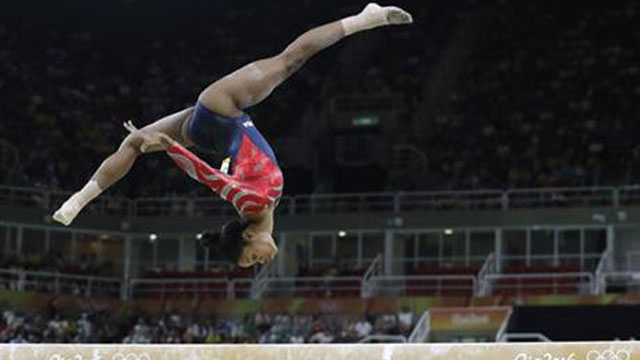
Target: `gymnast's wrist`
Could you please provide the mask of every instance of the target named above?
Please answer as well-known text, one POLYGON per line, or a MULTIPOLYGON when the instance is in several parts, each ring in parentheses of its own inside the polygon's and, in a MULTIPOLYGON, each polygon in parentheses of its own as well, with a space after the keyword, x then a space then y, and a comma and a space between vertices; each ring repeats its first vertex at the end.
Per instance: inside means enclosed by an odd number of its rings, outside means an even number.
POLYGON ((160 137, 160 144, 166 149, 167 149, 176 145, 177 143, 170 137, 164 134, 163 133, 160 137))

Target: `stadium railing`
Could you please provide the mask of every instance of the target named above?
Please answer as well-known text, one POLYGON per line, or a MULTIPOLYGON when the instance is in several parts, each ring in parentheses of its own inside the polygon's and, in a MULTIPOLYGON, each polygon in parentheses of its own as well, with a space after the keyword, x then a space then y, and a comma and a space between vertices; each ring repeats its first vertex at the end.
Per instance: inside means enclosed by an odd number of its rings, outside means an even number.
POLYGON ((22 291, 39 291, 58 294, 84 295, 89 296, 105 295, 109 296, 120 297, 123 292, 123 283, 121 279, 108 277, 63 274, 55 272, 30 271, 15 269, 0 269, 0 286, 7 290, 22 291))
MULTIPOLYGON (((600 254, 563 254, 561 259, 553 255, 503 256, 499 259, 492 253, 484 257, 484 261, 473 261, 479 267, 455 267, 454 264, 464 264, 464 258, 447 258, 451 262, 439 267, 435 259, 423 258, 420 263, 428 266, 417 268, 414 274, 394 275, 384 273, 385 265, 381 254, 371 260, 368 267, 341 273, 331 267, 309 272, 308 276, 278 277, 276 262, 264 267, 254 277, 220 276, 198 276, 197 272, 181 277, 169 272, 166 277, 157 274, 143 278, 133 278, 123 285, 121 279, 58 273, 29 271, 10 269, 0 270, 0 286, 14 290, 31 290, 58 293, 98 293, 131 298, 164 296, 199 295, 220 299, 249 298, 257 299, 290 296, 317 297, 431 296, 456 296, 460 297, 498 295, 575 294, 600 294, 606 292, 608 285, 621 286, 636 286, 640 277, 640 272, 612 273, 613 269, 609 266, 611 252, 607 250, 600 254)), ((392 260, 403 265, 403 258, 392 260)))
POLYGON ((362 276, 324 276, 322 277, 284 277, 270 278, 267 280, 269 284, 263 292, 263 297, 271 298, 296 296, 305 297, 361 297, 362 276))
MULTIPOLYGON (((515 255, 503 256, 498 260, 493 253, 488 256, 486 261, 478 273, 478 290, 477 295, 481 296, 494 295, 524 295, 547 294, 597 294, 602 293, 604 289, 600 286, 601 281, 598 275, 598 269, 608 255, 606 251, 599 254, 563 254, 560 259, 552 255, 532 255, 528 257, 515 255), (497 265, 499 260, 502 268, 497 265), (501 272, 504 268, 508 272, 501 272), (525 261, 530 261, 529 265, 525 261)), ((604 271, 603 267, 600 271, 604 271)))
POLYGON ((502 340, 502 339, 507 333, 508 326, 511 318, 513 315, 513 306, 509 306, 505 308, 507 312, 505 317, 497 333, 496 334, 495 341, 498 342, 505 341, 509 341, 507 340, 502 340))
POLYGON ((633 251, 628 251, 625 255, 625 270, 628 271, 640 271, 640 251, 635 250, 633 251))
POLYGON ((477 277, 479 283, 478 288, 478 294, 482 296, 487 295, 490 290, 487 285, 491 284, 485 280, 486 276, 491 274, 495 274, 498 272, 496 258, 495 253, 491 252, 487 257, 485 261, 478 272, 477 277))
POLYGON ((617 270, 604 271, 599 277, 599 285, 603 293, 615 293, 636 294, 640 294, 640 271, 637 269, 629 268, 626 270, 617 270))
POLYGON ((568 267, 578 269, 575 271, 595 271, 602 258, 603 253, 586 253, 582 254, 576 253, 564 253, 557 256, 550 254, 511 255, 502 255, 499 260, 502 268, 519 267, 523 268, 530 267, 545 267, 550 269, 555 268, 566 268, 568 267))
POLYGON ((602 254, 599 260, 598 264, 594 273, 596 281, 596 293, 606 293, 606 285, 605 274, 612 271, 612 255, 613 253, 610 248, 607 248, 602 254))
POLYGON ((472 268, 480 268, 485 262, 488 255, 470 255, 468 256, 424 256, 402 257, 397 257, 393 259, 394 264, 401 264, 406 270, 419 269, 425 267, 438 268, 442 269, 451 268, 467 268, 468 270, 472 268))
POLYGON ((255 280, 246 278, 229 279, 225 278, 131 279, 125 289, 121 279, 113 278, 15 270, 0 270, 0 288, 17 291, 34 291, 60 294, 122 296, 131 299, 158 297, 200 296, 221 299, 250 298, 273 298, 297 296, 304 297, 353 297, 398 296, 449 296, 462 297, 496 295, 510 296, 560 294, 580 294, 584 295, 604 293, 612 286, 624 287, 625 293, 629 290, 640 290, 640 272, 606 272, 599 279, 591 272, 547 273, 487 274, 480 281, 474 275, 416 275, 376 276, 371 278, 377 285, 367 293, 363 290, 363 276, 285 277, 272 277, 261 280, 266 284, 259 294, 254 293, 255 280))
POLYGON ((379 256, 361 276, 328 275, 320 276, 279 277, 271 270, 262 270, 255 279, 229 280, 225 278, 163 279, 132 279, 130 287, 130 297, 152 296, 178 294, 189 295, 199 294, 217 298, 251 297, 255 299, 297 296, 308 297, 368 297, 388 295, 403 295, 416 296, 420 295, 443 296, 473 296, 477 291, 477 281, 474 275, 407 275, 387 276, 382 273, 382 260, 379 256))
POLYGON ((255 276, 251 285, 251 299, 258 299, 262 297, 262 295, 269 286, 269 279, 273 277, 277 276, 277 270, 274 262, 270 262, 261 268, 257 275, 255 276))
POLYGON ((193 279, 131 279, 129 289, 129 299, 133 299, 149 297, 155 298, 161 296, 191 296, 196 295, 213 298, 223 299, 250 298, 253 279, 195 278, 193 279))
POLYGON ((374 296, 377 290, 377 281, 379 277, 383 275, 383 255, 379 254, 374 260, 364 274, 362 279, 361 296, 366 298, 374 296))
POLYGON ((478 286, 476 277, 472 275, 399 275, 395 276, 391 275, 389 276, 379 276, 375 278, 376 286, 375 290, 370 296, 472 296, 477 293, 478 286))
MULTIPOLYGON (((345 266, 350 269, 363 268, 369 269, 376 259, 376 257, 364 257, 359 259, 340 259, 340 265, 345 266)), ((314 257, 308 260, 308 264, 311 269, 322 268, 334 267, 336 265, 336 261, 335 257, 314 257)))
POLYGON ((508 208, 513 209, 528 208, 558 208, 581 207, 607 207, 618 206, 619 198, 618 193, 619 189, 612 187, 594 187, 590 188, 559 188, 537 189, 516 189, 507 191, 508 208))
MULTIPOLYGON (((278 214, 325 214, 330 213, 443 211, 458 210, 495 210, 581 207, 611 207, 640 205, 640 185, 616 187, 551 188, 496 190, 378 193, 300 195, 292 197, 283 197, 277 210, 278 214)), ((217 215, 231 214, 235 211, 223 201, 213 196, 194 198, 139 198, 135 199, 101 196, 88 207, 89 212, 118 216, 217 215)), ((34 188, 7 186, 0 186, 0 204, 43 208, 49 212, 62 203, 71 193, 34 188)))
POLYGON ((426 310, 416 324, 408 339, 408 343, 422 343, 427 342, 429 336, 430 328, 430 319, 429 310, 426 310))
MULTIPOLYGON (((36 207, 49 212, 61 204, 72 194, 71 192, 51 191, 42 189, 7 186, 0 186, 0 205, 9 206, 36 207)), ((95 214, 119 216, 130 216, 134 214, 132 206, 133 202, 130 198, 105 196, 96 198, 86 209, 87 212, 95 214)))
POLYGON ((486 275, 483 280, 487 283, 483 287, 489 290, 489 294, 496 295, 516 296, 525 295, 542 295, 551 294, 555 295, 566 294, 584 294, 582 295, 596 294, 597 288, 594 274, 589 272, 576 272, 572 273, 542 273, 494 274, 486 275))

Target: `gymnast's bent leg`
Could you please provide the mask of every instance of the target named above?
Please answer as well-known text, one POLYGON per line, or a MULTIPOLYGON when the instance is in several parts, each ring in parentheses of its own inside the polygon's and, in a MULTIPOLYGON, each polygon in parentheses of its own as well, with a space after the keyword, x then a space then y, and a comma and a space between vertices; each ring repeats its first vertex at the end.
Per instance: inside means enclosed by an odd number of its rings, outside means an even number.
MULTIPOLYGON (((54 220, 66 226, 70 224, 78 214, 88 203, 122 178, 128 173, 136 159, 141 153, 141 147, 143 144, 143 139, 135 135, 129 135, 123 141, 117 151, 112 154, 106 159, 102 163, 95 173, 82 189, 74 194, 57 210, 53 216, 54 220)), ((193 108, 189 108, 165 117, 143 128, 144 131, 164 133, 179 142, 184 142, 182 134, 182 126, 189 115, 193 108)), ((144 151, 149 152, 164 150, 161 148, 149 148, 144 151)))

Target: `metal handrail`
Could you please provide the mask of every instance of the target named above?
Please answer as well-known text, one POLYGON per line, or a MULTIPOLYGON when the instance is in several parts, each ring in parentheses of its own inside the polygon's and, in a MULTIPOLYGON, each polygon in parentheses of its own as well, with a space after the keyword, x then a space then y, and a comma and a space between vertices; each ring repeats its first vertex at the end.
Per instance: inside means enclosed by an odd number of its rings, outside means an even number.
POLYGON ((486 275, 490 273, 496 272, 495 271, 495 253, 491 252, 486 258, 485 261, 480 269, 478 273, 478 278, 480 279, 486 275))
POLYGON ((421 343, 425 342, 428 338, 430 330, 430 318, 429 309, 423 313, 423 314, 419 320, 416 324, 408 339, 408 343, 421 343))
POLYGON ((251 281, 251 279, 230 279, 226 277, 214 278, 177 278, 173 279, 167 278, 156 279, 138 278, 130 280, 132 285, 145 284, 162 284, 160 285, 169 284, 199 284, 222 283, 226 283, 231 281, 242 280, 251 281))
POLYGON ((136 294, 151 294, 172 292, 172 289, 161 288, 144 289, 135 287, 142 285, 163 285, 167 286, 176 285, 210 285, 214 284, 225 285, 224 288, 217 289, 194 287, 196 288, 185 288, 173 289, 176 292, 194 294, 211 293, 224 294, 226 299, 234 299, 236 293, 245 293, 250 296, 251 290, 252 279, 239 278, 235 279, 219 278, 180 278, 178 279, 132 279, 130 282, 129 294, 131 299, 136 294), (247 285, 246 288, 238 288, 238 285, 247 285))
POLYGON ((496 335, 495 341, 497 342, 501 341, 501 340, 506 332, 508 325, 512 315, 513 315, 513 308, 512 306, 508 306, 507 314, 502 323, 496 335))
MULTIPOLYGON (((294 197, 283 197, 281 203, 285 211, 292 214, 365 211, 372 212, 427 211, 477 209, 506 210, 513 208, 529 208, 571 206, 609 206, 616 207, 620 205, 640 204, 640 186, 628 185, 617 187, 539 188, 500 190, 472 190, 417 192, 397 192, 298 195, 294 197)), ((193 198, 182 197, 166 198, 128 198, 100 197, 92 207, 105 214, 109 208, 117 209, 119 214, 131 216, 146 212, 153 213, 200 213, 207 214, 233 211, 222 200, 212 196, 193 198)), ((64 191, 52 191, 44 189, 0 185, 0 199, 23 203, 29 206, 40 206, 49 211, 71 193, 64 191)))
MULTIPOLYGON (((454 275, 450 274, 446 275, 442 275, 388 275, 376 277, 377 289, 381 291, 386 290, 396 290, 401 289, 408 290, 412 290, 416 288, 419 290, 435 290, 437 294, 441 294, 443 291, 452 290, 468 290, 472 294, 477 294, 478 283, 476 277, 473 275, 454 275), (436 281, 437 283, 433 285, 415 287, 411 287, 406 284, 405 281, 436 281), (460 285, 443 284, 444 281, 469 281, 471 285, 458 284, 460 285), (389 282, 393 284, 392 286, 387 286, 385 282, 389 282)), ((373 295, 378 295, 375 292, 373 295)))
POLYGON ((625 253, 626 260, 625 258, 626 264, 626 268, 624 268, 628 271, 633 271, 640 270, 640 269, 633 269, 632 263, 637 263, 637 258, 640 258, 640 251, 634 250, 630 251, 629 251, 625 253), (636 257, 635 261, 631 258, 636 257))
POLYGON ((506 190, 507 193, 520 193, 533 192, 535 191, 543 193, 547 193, 561 191, 585 191, 590 190, 605 191, 612 190, 629 187, 636 188, 640 189, 640 186, 636 185, 624 185, 619 187, 609 186, 598 186, 590 187, 586 186, 566 187, 539 188, 533 187, 522 188, 518 188, 510 189, 506 190))
POLYGON ((56 272, 36 271, 32 271, 17 269, 0 269, 0 283, 14 283, 17 290, 24 290, 26 286, 31 286, 46 287, 53 286, 56 293, 60 292, 61 287, 63 286, 62 282, 67 281, 74 282, 76 285, 79 281, 83 285, 87 286, 86 291, 90 295, 92 289, 108 289, 104 286, 99 286, 95 284, 113 284, 113 289, 117 289, 117 296, 121 294, 123 283, 122 279, 110 277, 67 274, 56 272))
MULTIPOLYGON (((367 266, 368 269, 374 261, 375 261, 376 257, 370 258, 366 258, 365 257, 358 259, 357 258, 351 259, 341 259, 340 263, 349 267, 358 267, 367 266)), ((312 269, 317 265, 323 268, 327 266, 323 265, 333 266, 336 262, 335 257, 316 257, 309 260, 309 268, 312 269)))
MULTIPOLYGON (((577 278, 588 279, 589 293, 593 294, 594 285, 595 279, 594 274, 587 272, 571 272, 567 273, 524 273, 494 274, 485 276, 484 282, 493 283, 492 290, 499 289, 513 289, 520 290, 543 289, 549 289, 549 284, 522 283, 514 284, 497 284, 493 281, 509 279, 523 279, 527 280, 536 279, 554 279, 553 287, 557 292, 558 285, 555 280, 565 278, 577 278)), ((582 284, 586 282, 581 281, 575 283, 582 284)))
POLYGON ((544 278, 553 278, 574 277, 578 277, 583 276, 588 278, 593 279, 594 275, 588 272, 569 272, 565 273, 513 273, 493 274, 487 275, 486 278, 491 279, 513 278, 532 279, 543 277, 544 278))
POLYGON ((488 287, 490 282, 486 281, 486 276, 491 274, 495 274, 497 271, 496 262, 496 258, 495 253, 491 252, 487 257, 483 265, 478 272, 477 277, 479 283, 478 290, 477 294, 481 296, 487 295, 490 289, 488 287))
MULTIPOLYGON (((529 255, 502 255, 501 258, 503 261, 508 260, 521 260, 529 258, 533 260, 548 259, 550 260, 555 258, 557 256, 554 254, 531 254, 529 255)), ((557 255, 563 259, 576 259, 583 258, 587 259, 594 258, 600 259, 603 253, 586 253, 582 254, 578 253, 571 253, 569 254, 560 254, 557 255)))
POLYGON ((269 285, 268 280, 275 271, 275 267, 273 261, 263 266, 258 274, 254 278, 251 285, 251 299, 259 299, 262 295, 267 289, 269 285))
POLYGON ((483 263, 487 260, 485 255, 470 255, 468 256, 448 256, 444 257, 436 256, 423 256, 401 257, 394 258, 394 263, 431 263, 437 265, 440 267, 447 266, 451 266, 463 268, 473 268, 477 267, 465 264, 468 262, 476 264, 483 263))
POLYGON ((352 291, 361 293, 361 286, 362 276, 335 276, 319 277, 316 276, 312 277, 286 277, 268 278, 264 280, 269 283, 264 293, 270 293, 270 291, 284 291, 284 293, 289 294, 292 292, 300 293, 326 291, 330 293, 336 291, 352 291), (353 283, 346 285, 343 283, 353 283))
POLYGON ((636 271, 614 271, 612 272, 607 272, 603 273, 600 280, 601 284, 600 285, 603 293, 606 293, 607 287, 609 282, 613 279, 622 279, 625 285, 636 284, 640 284, 640 272, 636 271))
POLYGON ((79 275, 57 272, 35 271, 16 269, 0 269, 0 275, 4 274, 7 275, 18 275, 23 274, 29 276, 56 277, 61 279, 78 280, 89 280, 109 282, 121 282, 122 280, 118 278, 113 277, 95 276, 79 275))
POLYGON ((364 274, 362 278, 361 285, 361 297, 368 297, 372 296, 375 290, 376 283, 374 279, 382 273, 382 254, 378 254, 367 270, 364 274))
POLYGON ((327 277, 319 276, 315 276, 309 277, 303 276, 301 277, 276 277, 268 278, 267 281, 272 282, 291 282, 296 281, 317 282, 336 281, 340 282, 353 281, 357 281, 361 282, 362 278, 361 276, 325 276, 327 277))
POLYGON ((609 265, 610 256, 611 252, 611 249, 607 248, 601 255, 599 262, 594 273, 595 275, 596 282, 594 290, 594 294, 601 294, 607 289, 604 285, 604 281, 603 277, 609 265))
POLYGON ((640 271, 610 271, 612 272, 607 272, 603 274, 606 277, 628 277, 635 278, 640 280, 640 271))
POLYGON ((375 275, 375 272, 380 270, 379 269, 381 268, 382 258, 382 254, 378 254, 374 259, 374 260, 371 264, 368 269, 364 274, 363 277, 363 281, 365 281, 370 277, 373 275, 371 274, 375 275))

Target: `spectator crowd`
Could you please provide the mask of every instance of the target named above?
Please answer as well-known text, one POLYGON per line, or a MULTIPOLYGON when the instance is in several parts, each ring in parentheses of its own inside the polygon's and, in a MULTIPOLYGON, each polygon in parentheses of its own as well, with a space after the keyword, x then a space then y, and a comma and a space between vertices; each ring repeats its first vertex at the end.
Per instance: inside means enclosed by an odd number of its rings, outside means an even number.
MULTIPOLYGON (((636 182, 640 149, 634 135, 637 131, 640 64, 636 45, 640 33, 636 1, 629 0, 601 3, 535 1, 529 2, 456 0, 440 4, 411 1, 401 3, 416 17, 415 26, 375 32, 336 46, 317 58, 277 91, 272 98, 251 111, 278 153, 292 148, 282 145, 299 136, 312 154, 303 166, 288 161, 292 154, 279 153, 286 174, 288 193, 317 191, 400 190, 611 185, 636 182), (373 160, 375 170, 361 168, 363 176, 357 186, 345 187, 357 167, 336 163, 334 135, 345 136, 337 128, 306 134, 301 118, 310 117, 332 128, 331 98, 347 96, 397 96, 395 124, 386 124, 374 135, 385 155, 373 160), (409 146, 424 157, 424 164, 397 171, 392 154, 397 145, 409 146), (457 65, 445 60, 457 53, 457 65)), ((143 2, 114 0, 102 11, 76 10, 77 15, 35 16, 30 10, 13 17, 10 10, 0 12, 0 117, 0 149, 19 156, 0 156, 0 182, 67 190, 78 189, 123 137, 122 121, 133 117, 140 126, 194 103, 200 90, 213 80, 254 59, 272 55, 307 28, 358 10, 361 4, 353 0, 336 4, 312 1, 251 2, 251 7, 229 2, 193 2, 188 5, 159 1, 151 17, 143 2)), ((135 166, 133 174, 110 192, 134 197, 207 194, 161 155, 154 155, 135 166)))
POLYGON ((22 270, 40 272, 54 272, 72 274, 90 274, 93 276, 114 276, 113 265, 110 261, 98 261, 96 254, 81 254, 76 258, 66 257, 58 252, 34 252, 25 254, 13 254, 0 256, 0 269, 22 270))
POLYGON ((174 311, 159 317, 147 317, 135 316, 117 321, 105 311, 87 311, 75 316, 65 316, 53 311, 49 314, 29 314, 8 310, 3 311, 0 321, 0 343, 135 343, 139 344, 156 343, 205 343, 209 344, 224 343, 350 343, 357 342, 371 335, 409 335, 415 320, 414 314, 406 307, 396 313, 376 314, 367 314, 363 316, 343 316, 323 314, 313 315, 293 315, 285 313, 271 315, 261 312, 246 316, 240 319, 199 316, 184 316, 174 311))
POLYGON ((515 2, 500 0, 489 7, 488 18, 491 22, 491 28, 476 35, 475 39, 479 45, 472 50, 460 75, 461 79, 434 113, 433 131, 426 134, 425 141, 438 150, 426 153, 431 157, 430 171, 441 174, 453 184, 465 188, 487 188, 579 186, 632 184, 638 182, 638 167, 639 143, 634 135, 639 129, 636 119, 639 113, 638 100, 640 96, 640 53, 635 45, 639 35, 638 9, 636 1, 602 2, 515 2))

